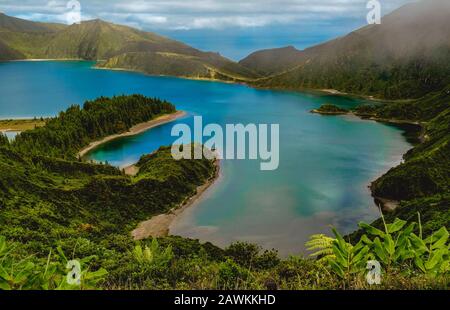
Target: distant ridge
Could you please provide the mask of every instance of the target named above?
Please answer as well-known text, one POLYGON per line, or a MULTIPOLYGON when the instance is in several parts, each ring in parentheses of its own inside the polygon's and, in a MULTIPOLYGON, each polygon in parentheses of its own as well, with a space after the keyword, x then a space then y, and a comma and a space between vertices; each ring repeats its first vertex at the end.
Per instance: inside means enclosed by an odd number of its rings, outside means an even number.
POLYGON ((216 53, 204 52, 177 41, 150 32, 146 32, 96 19, 69 26, 58 24, 32 22, 0 14, 0 60, 39 58, 48 59, 82 59, 99 61, 97 67, 137 71, 155 75, 177 76, 198 79, 210 79, 235 82, 244 82, 257 87, 295 90, 310 89, 333 89, 343 92, 385 99, 412 99, 419 98, 431 92, 440 91, 450 84, 450 0, 424 0, 419 2, 407 4, 383 18, 381 25, 369 25, 347 35, 301 51, 291 46, 254 52, 238 63, 225 58, 216 53))
POLYGON ((450 83, 450 0, 429 0, 405 5, 382 19, 381 25, 369 25, 340 38, 301 51, 293 50, 289 48, 259 51, 240 61, 240 63, 250 69, 266 73, 266 77, 255 82, 256 86, 272 88, 295 89, 313 88, 318 89, 335 89, 344 92, 366 95, 389 99, 418 98, 430 92, 441 90, 450 83))
POLYGON ((286 47, 279 48, 273 49, 268 49, 255 52, 248 56, 244 59, 239 62, 240 64, 261 74, 266 75, 271 75, 285 71, 297 65, 302 63, 304 60, 304 53, 291 46, 286 47))
POLYGON ((33 58, 48 59, 77 59, 102 61, 99 66, 107 68, 134 70, 157 75, 165 75, 180 76, 192 78, 215 79, 231 81, 246 81, 260 76, 252 71, 215 53, 202 52, 183 43, 149 32, 145 32, 129 27, 115 24, 96 19, 68 26, 60 24, 39 23, 8 16, 0 13, 0 51, 2 51, 1 60, 27 59, 33 58))

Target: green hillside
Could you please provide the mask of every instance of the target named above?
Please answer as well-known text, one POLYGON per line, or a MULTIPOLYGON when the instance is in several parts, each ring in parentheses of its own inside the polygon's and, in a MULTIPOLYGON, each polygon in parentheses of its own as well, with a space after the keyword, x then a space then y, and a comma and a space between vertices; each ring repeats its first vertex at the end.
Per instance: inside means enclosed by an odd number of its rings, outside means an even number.
POLYGON ((101 20, 97 19, 78 24, 74 24, 57 33, 48 44, 45 55, 49 58, 74 58, 94 60, 104 60, 114 56, 128 52, 151 51, 176 51, 188 53, 194 53, 196 50, 178 42, 170 40, 152 33, 147 33, 128 27, 105 22, 101 20))
POLYGON ((67 26, 63 25, 32 22, 0 14, 0 60, 28 59, 32 58, 45 59, 69 59, 100 60, 99 67, 139 71, 151 74, 213 79, 232 81, 244 81, 259 77, 259 75, 250 70, 215 53, 203 52, 180 42, 149 32, 140 31, 130 27, 113 24, 97 19, 67 26))
POLYGON ((398 166, 393 168, 372 184, 372 191, 375 196, 401 201, 400 206, 391 216, 397 216, 407 220, 413 219, 418 211, 424 215, 424 227, 429 231, 435 230, 439 226, 450 227, 450 98, 450 86, 443 91, 430 94, 424 98, 410 103, 396 103, 377 108, 374 114, 377 118, 403 119, 420 121, 424 129, 423 136, 424 141, 404 155, 405 162, 398 166))
POLYGON ((11 48, 7 45, 4 43, 0 41, 0 61, 9 60, 23 59, 24 57, 25 56, 21 53, 11 48))
POLYGON ((256 75, 252 72, 228 60, 203 55, 195 56, 175 53, 161 52, 152 53, 148 52, 131 52, 110 58, 105 62, 98 64, 98 67, 112 69, 122 69, 142 72, 153 75, 161 75, 174 76, 203 79, 210 79, 228 81, 247 81, 256 75))
MULTIPOLYGON (((383 18, 381 25, 370 25, 353 32, 348 35, 302 51, 292 62, 291 68, 286 72, 286 63, 279 67, 278 73, 257 81, 253 84, 260 87, 291 89, 334 89, 344 92, 390 99, 419 98, 433 91, 439 91, 450 83, 450 9, 450 2, 442 0, 426 0, 406 5, 383 18)), ((261 56, 261 63, 254 55, 240 62, 242 64, 251 64, 250 68, 265 67, 272 60, 276 63, 285 54, 285 50, 264 52, 271 60, 261 56)))
POLYGON ((259 73, 264 76, 269 76, 281 73, 289 70, 305 62, 305 53, 291 46, 280 48, 263 50, 255 52, 240 61, 239 64, 254 71, 259 73))

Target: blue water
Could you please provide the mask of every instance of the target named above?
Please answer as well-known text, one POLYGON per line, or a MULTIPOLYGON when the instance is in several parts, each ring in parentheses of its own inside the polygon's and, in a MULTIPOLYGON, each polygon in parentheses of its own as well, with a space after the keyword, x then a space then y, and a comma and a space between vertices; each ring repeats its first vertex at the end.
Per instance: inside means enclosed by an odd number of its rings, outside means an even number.
POLYGON ((184 212, 171 227, 172 233, 225 245, 237 240, 255 242, 267 248, 277 248, 283 255, 301 252, 309 235, 316 233, 329 233, 329 225, 333 225, 344 233, 351 232, 360 220, 371 221, 379 215, 367 188, 370 182, 400 162, 402 154, 411 147, 398 128, 349 116, 328 117, 311 114, 310 110, 326 103, 334 103, 346 108, 361 104, 359 100, 333 96, 254 89, 243 85, 239 85, 163 77, 153 77, 132 73, 91 69, 90 62, 15 62, 0 64, 0 118, 51 116, 73 104, 80 104, 95 97, 137 93, 167 99, 189 114, 185 118, 153 129, 136 136, 113 141, 97 149, 89 155, 93 160, 104 161, 122 167, 137 161, 142 154, 150 153, 162 145, 169 145, 175 139, 170 136, 171 127, 177 123, 191 124, 194 115, 202 115, 205 123, 257 123, 280 123, 280 165, 277 171, 259 171, 259 161, 237 160, 222 160, 222 176, 215 186, 210 189, 197 205, 184 212))
POLYGON ((9 131, 2 133, 9 139, 7 140, 13 141, 15 138, 20 132, 14 131, 9 131))

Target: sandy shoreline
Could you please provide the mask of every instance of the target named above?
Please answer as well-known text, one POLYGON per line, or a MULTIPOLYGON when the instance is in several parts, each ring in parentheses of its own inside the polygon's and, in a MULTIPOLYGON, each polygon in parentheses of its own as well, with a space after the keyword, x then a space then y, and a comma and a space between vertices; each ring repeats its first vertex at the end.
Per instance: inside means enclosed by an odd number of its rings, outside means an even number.
POLYGON ((7 60, 10 62, 43 62, 58 61, 62 62, 67 61, 86 61, 82 59, 69 58, 65 59, 64 58, 56 59, 49 59, 43 58, 45 59, 40 59, 36 58, 38 59, 25 59, 7 60))
POLYGON ((140 240, 145 239, 151 237, 163 237, 169 235, 170 226, 176 218, 188 208, 194 205, 205 192, 213 185, 214 185, 219 178, 220 174, 220 160, 216 159, 214 163, 215 167, 215 171, 213 176, 204 184, 198 187, 195 195, 189 198, 181 204, 179 208, 174 208, 167 213, 155 216, 148 220, 140 223, 136 229, 131 232, 131 236, 132 236, 134 240, 140 240))
POLYGON ((170 122, 182 117, 186 115, 186 112, 182 111, 177 111, 176 113, 163 115, 157 118, 150 121, 133 126, 129 131, 125 133, 108 136, 101 140, 90 143, 87 147, 83 148, 78 154, 78 157, 82 158, 88 153, 102 144, 113 140, 118 138, 136 135, 146 131, 150 129, 170 122))
POLYGON ((243 82, 230 81, 210 78, 206 78, 186 76, 169 75, 165 74, 153 74, 147 73, 144 71, 137 70, 133 69, 121 68, 120 67, 116 68, 112 68, 93 66, 92 69, 99 70, 115 71, 122 72, 126 72, 142 74, 143 75, 153 77, 160 77, 175 78, 189 80, 198 81, 215 82, 227 84, 242 84, 243 82))

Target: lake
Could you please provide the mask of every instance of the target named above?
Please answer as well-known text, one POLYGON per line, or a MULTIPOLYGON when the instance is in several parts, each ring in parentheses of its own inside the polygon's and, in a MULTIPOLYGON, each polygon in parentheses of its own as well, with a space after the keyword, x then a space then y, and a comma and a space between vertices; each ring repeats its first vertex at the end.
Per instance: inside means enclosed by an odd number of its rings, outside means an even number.
POLYGON ((321 116, 308 112, 326 102, 349 108, 361 104, 361 100, 335 96, 304 93, 260 90, 241 85, 163 77, 154 77, 133 73, 92 69, 93 62, 0 62, 0 118, 13 118, 51 116, 73 104, 81 104, 86 100, 102 96, 138 93, 168 100, 188 113, 186 117, 135 136, 124 138, 107 143, 89 154, 91 159, 122 167, 137 161, 141 155, 152 152, 162 145, 170 145, 174 139, 170 135, 172 126, 177 123, 192 124, 194 115, 203 116, 204 123, 280 124, 280 165, 276 171, 259 171, 259 161, 241 160, 222 160, 220 179, 201 199, 196 205, 182 214, 171 227, 171 233, 212 242, 223 247, 237 240, 257 243, 266 248, 277 248, 282 255, 295 254, 304 251, 304 243, 312 233, 330 233, 330 224, 347 234, 355 229, 359 221, 371 221, 379 216, 368 188, 370 182, 401 161, 402 155, 411 147, 400 128, 350 116, 321 116))

